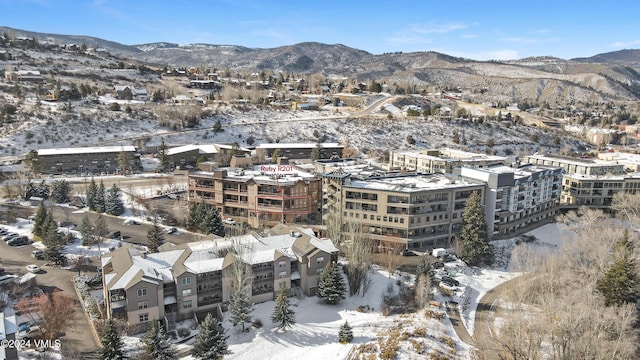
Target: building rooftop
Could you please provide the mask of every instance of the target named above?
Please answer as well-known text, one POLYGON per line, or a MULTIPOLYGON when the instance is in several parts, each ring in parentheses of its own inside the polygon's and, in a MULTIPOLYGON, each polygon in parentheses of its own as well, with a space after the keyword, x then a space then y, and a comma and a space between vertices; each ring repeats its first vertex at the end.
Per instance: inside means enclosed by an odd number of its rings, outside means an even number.
MULTIPOLYGON (((227 175, 226 180, 244 182, 252 180, 258 183, 277 185, 292 185, 299 181, 307 181, 317 179, 316 175, 302 171, 291 165, 257 165, 251 170, 236 168, 220 168, 216 170, 227 170, 227 175)), ((192 173, 192 176, 208 177, 213 177, 213 172, 200 171, 192 173)))
POLYGON ((434 150, 427 150, 413 151, 409 150, 405 151, 394 152, 394 154, 401 155, 409 155, 418 158, 434 160, 463 161, 471 162, 474 161, 491 161, 502 162, 506 160, 506 157, 500 156, 482 154, 447 148, 434 150))
POLYGON ((447 189, 455 187, 465 187, 473 185, 477 185, 477 183, 465 180, 452 178, 443 174, 435 173, 437 174, 420 174, 393 176, 378 178, 374 178, 362 180, 352 180, 350 184, 344 185, 347 187, 353 187, 366 189, 392 191, 405 192, 418 192, 428 190, 447 189))
POLYGON ((90 153, 118 153, 123 151, 128 152, 135 152, 136 148, 133 146, 104 146, 100 147, 85 147, 63 148, 58 148, 38 149, 38 156, 51 155, 83 154, 90 153))
POLYGON ((313 148, 317 147, 324 148, 335 148, 339 147, 341 148, 344 146, 337 143, 266 143, 262 144, 256 145, 256 149, 271 149, 302 148, 313 148))
POLYGON ((218 153, 218 148, 213 144, 205 144, 201 145, 195 144, 190 144, 188 145, 180 146, 167 149, 166 152, 167 155, 173 155, 190 151, 198 150, 199 154, 213 154, 218 153))

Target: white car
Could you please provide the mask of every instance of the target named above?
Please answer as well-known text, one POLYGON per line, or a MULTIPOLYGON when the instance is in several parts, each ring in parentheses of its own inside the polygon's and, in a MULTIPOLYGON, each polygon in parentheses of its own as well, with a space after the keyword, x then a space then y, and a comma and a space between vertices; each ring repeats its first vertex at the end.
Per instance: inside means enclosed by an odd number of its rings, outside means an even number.
POLYGON ((27 265, 26 268, 29 272, 33 273, 37 273, 41 270, 40 269, 37 265, 33 264, 29 264, 31 265, 27 265))

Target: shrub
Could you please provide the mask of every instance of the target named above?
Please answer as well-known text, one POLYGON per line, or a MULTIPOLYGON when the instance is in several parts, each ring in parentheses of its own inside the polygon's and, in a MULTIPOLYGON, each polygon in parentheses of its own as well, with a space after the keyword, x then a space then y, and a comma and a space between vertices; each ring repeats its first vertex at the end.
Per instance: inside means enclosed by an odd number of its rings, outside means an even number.
POLYGON ((258 318, 256 318, 252 323, 252 325, 253 327, 258 329, 262 327, 263 325, 262 320, 258 318))
POLYGON ((415 337, 425 337, 426 335, 426 329, 424 328, 415 328, 412 334, 415 337))
POLYGON ((186 328, 178 328, 177 331, 178 336, 182 338, 187 337, 191 334, 190 330, 186 328))

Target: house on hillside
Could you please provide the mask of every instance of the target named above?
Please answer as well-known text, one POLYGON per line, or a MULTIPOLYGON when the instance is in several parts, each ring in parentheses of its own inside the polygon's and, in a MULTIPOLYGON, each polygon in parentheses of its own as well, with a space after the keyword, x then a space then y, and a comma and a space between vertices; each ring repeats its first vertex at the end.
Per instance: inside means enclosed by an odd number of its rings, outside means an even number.
POLYGON ((137 88, 132 86, 126 85, 115 85, 113 91, 114 89, 114 94, 117 99, 122 100, 130 100, 147 101, 151 98, 145 88, 137 88))

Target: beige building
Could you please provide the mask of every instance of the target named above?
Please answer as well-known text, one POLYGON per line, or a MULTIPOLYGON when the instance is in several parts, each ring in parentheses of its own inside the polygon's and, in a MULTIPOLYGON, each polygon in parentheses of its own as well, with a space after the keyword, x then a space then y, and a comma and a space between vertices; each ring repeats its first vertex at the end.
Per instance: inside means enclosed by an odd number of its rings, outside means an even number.
POLYGON ((640 173, 631 173, 633 174, 621 175, 592 176, 577 174, 565 174, 563 177, 561 200, 561 204, 566 208, 575 208, 583 206, 606 209, 610 207, 612 203, 614 195, 621 192, 629 194, 635 194, 639 192, 640 188, 640 173))
POLYGON ((625 166, 621 163, 614 161, 610 161, 595 159, 585 159, 555 155, 544 154, 546 155, 532 155, 524 157, 523 162, 530 163, 530 164, 551 167, 558 167, 563 169, 565 173, 571 174, 588 175, 595 175, 593 176, 609 174, 618 175, 625 174, 625 166))
POLYGON ((282 282, 290 290, 290 294, 314 296, 321 273, 327 264, 337 261, 338 250, 329 239, 318 239, 310 229, 278 225, 264 235, 252 234, 217 240, 210 240, 184 244, 179 246, 164 244, 158 253, 146 253, 143 249, 127 244, 102 258, 103 289, 107 316, 126 320, 130 334, 144 332, 152 320, 162 320, 170 330, 176 321, 192 317, 196 314, 219 311, 219 307, 230 300, 234 275, 234 263, 241 262, 251 267, 250 293, 252 302, 256 303, 273 300, 282 282))
POLYGON ((467 152, 459 150, 444 148, 446 149, 439 149, 416 151, 407 151, 391 152, 389 164, 391 169, 402 169, 424 173, 452 173, 453 169, 463 166, 480 167, 497 164, 503 164, 507 161, 507 157, 496 156, 467 152))
POLYGON ((216 169, 211 172, 196 172, 188 174, 188 202, 204 202, 218 208, 223 218, 230 218, 238 222, 247 224, 252 227, 257 228, 262 225, 273 226, 279 223, 297 223, 316 224, 320 222, 320 205, 322 197, 322 185, 320 177, 298 170, 294 165, 255 165, 252 170, 233 168, 226 168, 216 169))
POLYGON ((455 179, 444 174, 387 176, 356 179, 350 173, 338 170, 323 175, 323 186, 327 202, 324 206, 324 218, 326 226, 331 226, 335 223, 344 224, 342 231, 346 238, 351 230, 346 224, 353 223, 361 225, 364 232, 382 246, 393 244, 400 244, 408 249, 429 249, 437 247, 449 247, 452 239, 454 239, 462 223, 462 214, 465 204, 472 192, 477 191, 484 200, 486 185, 480 182, 455 179))

